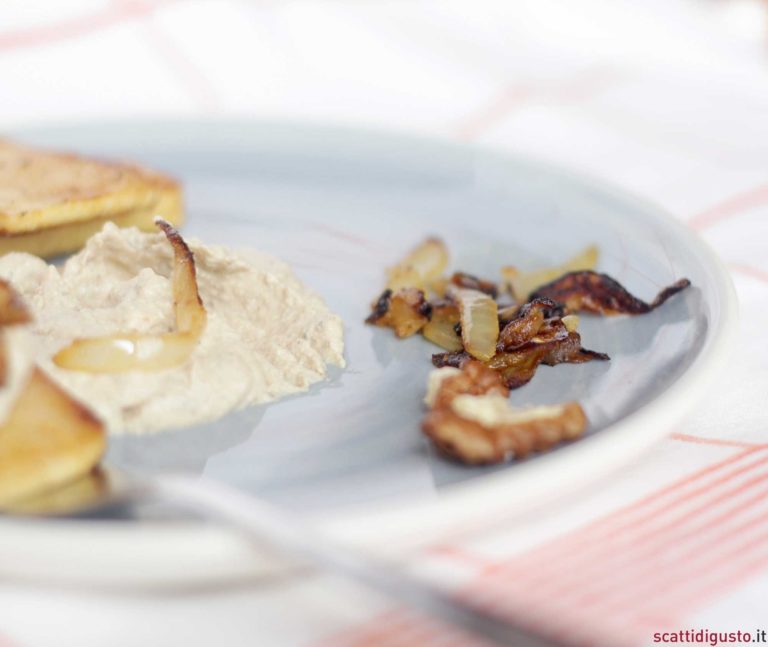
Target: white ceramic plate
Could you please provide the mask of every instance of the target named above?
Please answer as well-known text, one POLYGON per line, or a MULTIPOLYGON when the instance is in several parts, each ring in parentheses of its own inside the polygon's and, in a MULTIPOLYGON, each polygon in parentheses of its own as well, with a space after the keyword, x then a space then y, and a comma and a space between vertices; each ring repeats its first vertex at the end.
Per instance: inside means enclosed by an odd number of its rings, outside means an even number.
MULTIPOLYGON (((289 507, 340 538, 376 549, 402 550, 514 514, 636 459, 643 449, 662 436, 694 402, 721 360, 736 319, 735 297, 727 272, 697 236, 654 206, 600 185, 539 164, 469 147, 402 136, 291 125, 222 122, 216 123, 130 123, 81 126, 19 134, 32 143, 140 161, 179 176, 185 184, 189 218, 185 233, 209 242, 257 248, 282 257, 345 318, 347 368, 304 395, 228 416, 212 424, 154 436, 112 439, 108 462, 139 472, 186 471, 216 478, 289 507), (493 278, 502 264, 530 267, 558 263, 591 242, 600 245, 600 267, 638 295, 649 300, 662 287, 685 275, 694 285, 653 313, 641 317, 582 318, 584 346, 611 354, 611 362, 541 368, 532 383, 513 393, 513 403, 543 403, 574 399, 583 403, 592 424, 585 439, 520 463, 485 469, 460 467, 435 456, 419 432, 420 404, 433 347, 419 337, 399 342, 386 330, 364 326, 369 302, 381 291, 384 267, 431 232, 446 238, 454 257, 454 267, 493 278)), ((272 564, 227 531, 162 510, 148 509, 129 519, 0 520, 0 572, 12 575, 138 584, 252 577, 272 564)))

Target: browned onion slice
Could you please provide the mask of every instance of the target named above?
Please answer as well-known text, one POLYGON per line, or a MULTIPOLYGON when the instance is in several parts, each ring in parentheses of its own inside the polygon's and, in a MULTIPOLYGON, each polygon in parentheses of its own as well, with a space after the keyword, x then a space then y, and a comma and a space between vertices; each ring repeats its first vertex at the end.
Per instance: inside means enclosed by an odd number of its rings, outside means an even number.
POLYGON ((580 252, 570 259, 558 266, 527 272, 522 272, 512 267, 503 267, 501 271, 503 277, 513 295, 520 301, 530 300, 530 295, 539 287, 556 279, 566 273, 584 270, 592 270, 597 266, 599 251, 596 246, 591 245, 580 252))
POLYGON ((57 366, 70 370, 98 373, 114 373, 134 370, 155 371, 175 367, 185 362, 192 353, 205 328, 207 314, 199 294, 193 253, 176 229, 164 220, 158 218, 154 221, 164 233, 174 250, 174 263, 172 277, 176 331, 162 335, 118 334, 100 337, 77 339, 56 354, 52 360, 57 366))
POLYGON ((498 307, 496 302, 491 296, 477 290, 462 288, 457 288, 452 286, 448 294, 458 303, 459 307, 462 340, 465 350, 474 357, 481 360, 488 360, 494 356, 499 335, 498 307))
POLYGON ((458 307, 455 303, 446 301, 432 303, 431 320, 423 327, 422 332, 423 336, 431 342, 449 351, 458 351, 463 350, 463 346, 462 339, 456 331, 456 325, 460 322, 460 317, 458 307))
POLYGON ((690 286, 689 279, 681 279, 661 291, 651 303, 647 303, 632 295, 619 283, 608 275, 589 271, 568 273, 541 287, 532 294, 531 298, 548 298, 563 304, 568 312, 588 312, 606 315, 630 314, 634 315, 647 313, 655 309, 679 292, 690 286))
POLYGON ((440 278, 444 272, 449 262, 449 255, 445 243, 440 239, 432 237, 425 240, 415 248, 405 257, 393 267, 388 270, 388 276, 390 284, 396 281, 400 284, 386 286, 394 291, 404 287, 414 287, 422 289, 428 284, 440 278), (410 276, 413 281, 421 279, 421 284, 404 284, 405 278, 410 276))

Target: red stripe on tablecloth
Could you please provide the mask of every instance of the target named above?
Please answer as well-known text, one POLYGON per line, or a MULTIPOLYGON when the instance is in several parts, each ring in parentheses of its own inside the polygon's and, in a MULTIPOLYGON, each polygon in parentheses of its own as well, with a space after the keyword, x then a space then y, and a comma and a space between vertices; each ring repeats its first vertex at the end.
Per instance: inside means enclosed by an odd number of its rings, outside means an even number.
POLYGON ((768 185, 763 185, 753 189, 732 197, 690 218, 688 222, 691 226, 697 229, 703 229, 716 223, 739 215, 744 212, 754 208, 768 203, 768 185))
POLYGON ((747 448, 768 448, 768 444, 764 443, 753 443, 727 439, 721 439, 702 437, 679 433, 674 433, 670 435, 671 439, 684 442, 699 444, 747 448))
POLYGON ((454 128, 458 137, 464 139, 473 139, 503 120, 509 113, 528 102, 534 95, 533 89, 526 85, 507 87, 486 106, 473 115, 467 117, 454 128))
POLYGON ((357 246, 378 252, 381 252, 381 245, 363 237, 329 225, 325 223, 316 222, 312 222, 307 224, 314 229, 330 236, 353 244, 357 246))
MULTIPOLYGON (((768 568, 768 533, 763 533, 745 541, 744 545, 736 547, 725 563, 709 571, 712 575, 707 578, 707 586, 697 586, 694 581, 688 591, 678 591, 676 600, 671 600, 687 613, 691 613, 705 604, 721 597, 732 591, 742 584, 754 578, 755 574, 759 573, 768 568)), ((669 599, 662 595, 660 600, 669 599)))
POLYGON ((746 484, 737 492, 730 492, 719 501, 708 501, 706 506, 725 501, 750 491, 754 491, 750 497, 734 506, 724 507, 718 515, 702 524, 697 525, 694 521, 707 511, 699 509, 684 518, 675 519, 671 527, 659 529, 657 534, 648 534, 639 541, 624 545, 620 552, 614 547, 606 553, 604 561, 593 563, 574 577, 569 571, 567 581, 560 579, 555 585, 542 588, 541 593, 550 596, 567 595, 568 602, 583 611, 588 611, 591 605, 606 607, 614 606, 628 595, 637 595, 636 588, 672 587, 690 575, 687 571, 679 572, 687 567, 685 560, 669 566, 662 578, 648 571, 669 548, 678 551, 684 546, 696 551, 697 558, 712 552, 740 532, 752 529, 767 522, 762 518, 741 523, 740 518, 765 502, 768 488, 758 486, 768 481, 768 472, 764 472, 758 480, 746 484), (623 581, 628 575, 635 579, 628 583, 623 581))
POLYGON ((11 49, 46 45, 75 38, 86 35, 92 32, 119 24, 128 20, 144 17, 154 11, 160 3, 132 2, 122 2, 111 4, 103 10, 50 24, 37 26, 4 33, 0 33, 0 49, 11 49))
MULTIPOLYGON (((675 581, 675 586, 664 588, 661 583, 644 598, 636 599, 630 616, 626 613, 614 615, 617 623, 621 623, 625 631, 630 627, 635 635, 647 638, 652 632, 679 625, 680 619, 688 617, 698 609, 715 600, 720 599, 768 567, 768 532, 745 536, 735 535, 736 541, 726 544, 723 550, 709 554, 698 560, 690 560, 690 570, 684 574, 688 579, 675 581)), ((761 516, 760 520, 765 527, 765 519, 761 516)))
MULTIPOLYGON (((144 38, 157 55, 188 93, 203 109, 210 110, 218 107, 217 94, 209 79, 202 72, 173 42, 152 20, 142 21, 142 31, 144 38)), ((144 0, 114 0, 113 4, 117 9, 129 14, 149 15, 155 9, 155 4, 144 0)))
POLYGON ((486 642, 453 628, 404 611, 395 613, 387 613, 349 631, 328 637, 315 647, 459 647, 490 647, 486 642))
MULTIPOLYGON (((508 571, 497 571, 474 582, 466 598, 496 601, 496 610, 512 617, 527 613, 526 621, 541 631, 557 630, 555 638, 570 642, 576 636, 579 624, 588 631, 584 638, 594 637, 597 625, 606 631, 610 623, 605 619, 616 617, 622 610, 628 617, 616 627, 620 633, 625 631, 625 625, 639 616, 644 599, 657 599, 659 590, 669 597, 682 588, 695 586, 700 569, 699 562, 690 557, 665 570, 660 569, 657 556, 665 550, 680 550, 687 541, 695 545, 697 536, 701 541, 694 556, 704 564, 710 563, 717 553, 732 547, 733 540, 739 540, 745 532, 768 526, 768 519, 764 513, 743 523, 742 518, 765 503, 768 488, 762 486, 768 479, 768 471, 761 464, 762 472, 743 483, 724 491, 722 483, 707 492, 716 496, 694 511, 678 517, 671 523, 646 533, 645 540, 655 542, 655 550, 639 552, 636 544, 608 545, 603 551, 601 560, 594 560, 574 573, 573 565, 556 553, 551 555, 552 560, 560 562, 560 568, 550 572, 550 576, 534 584, 519 577, 530 567, 527 555, 521 555, 507 563, 508 571), (713 506, 724 503, 717 517, 697 526, 697 521, 713 506), (747 492, 751 497, 728 508, 729 503, 747 492)), ((680 619, 690 608, 667 605, 667 614, 680 619)), ((754 554, 745 552, 746 546, 727 552, 728 560, 738 553, 739 559, 752 559, 754 554)), ((727 571, 731 562, 725 559, 715 563, 727 571)))
MULTIPOLYGON (((699 497, 728 485, 732 480, 768 463, 768 451, 757 460, 746 464, 673 499, 633 517, 621 510, 605 517, 603 526, 593 525, 583 530, 568 534, 499 565, 488 574, 492 577, 507 577, 514 574, 516 584, 531 587, 544 586, 548 579, 559 578, 561 573, 568 572, 568 581, 578 574, 590 573, 606 560, 606 555, 611 555, 611 546, 618 540, 634 536, 635 540, 662 515, 678 510, 699 497)), ((742 455, 749 455, 758 450, 749 450, 742 455)))
POLYGON ((617 589, 607 589, 608 595, 580 595, 573 600, 588 604, 604 603, 601 611, 605 611, 606 599, 610 602, 609 606, 623 608, 625 602, 641 600, 655 591, 668 595, 690 585, 690 578, 704 565, 713 569, 731 565, 730 558, 726 559, 721 553, 729 553, 734 550, 743 551, 745 547, 741 545, 747 534, 766 528, 768 521, 761 512, 765 505, 767 488, 756 489, 752 495, 740 504, 730 508, 700 527, 687 529, 686 536, 678 537, 672 553, 682 553, 672 564, 664 565, 664 554, 646 552, 640 556, 644 561, 640 561, 628 572, 637 574, 634 584, 617 589), (663 571, 651 572, 652 568, 666 566, 663 571))
MULTIPOLYGON (((525 595, 528 608, 539 603, 548 611, 551 600, 557 600, 583 613, 588 613, 591 607, 606 607, 606 600, 616 600, 628 592, 638 588, 671 587, 675 581, 662 581, 656 569, 665 551, 678 550, 686 546, 703 552, 728 538, 730 530, 740 515, 748 513, 765 501, 768 494, 768 487, 763 487, 752 494, 747 500, 723 509, 717 516, 697 525, 697 520, 706 510, 700 509, 672 520, 668 525, 652 530, 636 541, 625 541, 605 549, 600 559, 571 565, 565 560, 559 570, 551 571, 549 577, 533 583, 519 578, 519 574, 529 568, 523 557, 511 571, 496 571, 484 584, 496 579, 496 588, 504 588, 525 595)), ((768 471, 757 479, 745 484, 736 491, 727 493, 715 500, 706 502, 706 506, 717 505, 768 482, 768 471)), ((497 593, 484 593, 498 599, 497 593)), ((689 576, 687 572, 680 575, 680 579, 689 576)))
POLYGON ((0 632, 0 647, 19 647, 19 644, 12 640, 11 638, 4 634, 0 632))
POLYGON ((481 108, 475 113, 467 116, 454 125, 453 130, 460 139, 474 139, 500 123, 513 111, 537 99, 562 102, 571 102, 587 98, 607 87, 612 86, 618 79, 625 78, 623 74, 612 68, 589 69, 572 78, 559 82, 547 82, 529 83, 507 86, 485 106, 481 108))
POLYGON ((426 555, 439 557, 448 559, 459 564, 479 569, 487 569, 495 565, 496 562, 487 558, 480 556, 460 547, 450 544, 441 544, 432 546, 426 550, 426 555))
POLYGON ((768 282, 768 271, 741 263, 729 263, 729 268, 733 270, 764 282, 768 282))
POLYGON ((219 106, 215 89, 206 75, 156 26, 150 20, 143 24, 142 31, 146 41, 184 87, 189 95, 197 102, 200 107, 206 110, 213 110, 219 106))
POLYGON ((349 647, 362 638, 363 635, 368 636, 372 635, 377 631, 381 632, 388 628, 399 627, 406 630, 406 625, 410 620, 408 613, 399 609, 392 609, 376 617, 377 623, 369 621, 343 631, 337 632, 313 644, 313 647, 349 647))
MULTIPOLYGON (((608 515, 590 523, 575 531, 531 550, 526 553, 526 558, 529 563, 542 563, 542 567, 547 568, 555 555, 570 558, 570 555, 581 555, 584 548, 591 548, 597 540, 604 539, 653 517, 658 511, 650 507, 663 500, 666 496, 675 494, 688 486, 705 480, 710 476, 754 454, 758 449, 751 448, 735 454, 691 474, 643 498, 608 515), (632 516, 645 512, 639 519, 632 516)), ((717 477, 713 483, 698 485, 691 493, 685 494, 661 507, 661 511, 680 503, 684 503, 699 492, 728 481, 750 468, 751 463, 717 477)), ((517 563, 517 558, 511 562, 499 562, 488 569, 488 574, 517 563)), ((762 457, 759 462, 767 461, 768 457, 762 457)), ((536 568, 530 572, 536 572, 540 569, 536 568)))
MULTIPOLYGON (((749 500, 738 503, 729 513, 720 512, 718 518, 704 522, 715 533, 699 549, 699 558, 704 558, 714 551, 731 549, 730 540, 768 520, 741 522, 739 515, 746 513, 763 500, 762 484, 768 480, 767 459, 759 447, 739 452, 693 473, 605 517, 547 544, 482 570, 480 576, 460 593, 467 599, 503 613, 532 628, 572 644, 579 638, 589 641, 596 635, 594 623, 599 617, 586 617, 582 590, 577 587, 561 590, 560 583, 554 579, 535 595, 531 582, 540 565, 555 562, 558 566, 553 575, 569 571, 582 555, 572 547, 580 545, 591 548, 592 544, 623 532, 630 536, 634 533, 654 545, 673 548, 679 546, 680 535, 692 537, 702 524, 696 524, 713 504, 727 504, 737 496, 750 493, 749 500), (666 525, 666 538, 654 536, 653 525, 661 513, 674 513, 683 512, 666 525), (707 504, 698 506, 695 511, 685 509, 695 498, 708 496, 707 504), (748 476, 748 480, 731 487, 733 479, 748 476), (761 469, 760 473, 752 477, 751 471, 761 469), (656 514, 648 514, 649 508, 654 509, 656 514)), ((678 578, 686 585, 695 585, 697 572, 685 570, 698 563, 691 558, 678 564, 678 578)), ((595 614, 625 587, 607 587, 592 603, 595 614)), ((607 561, 595 560, 583 574, 583 581, 604 574, 607 561)), ((667 618, 678 619, 689 606, 668 609, 667 618)), ((356 632, 358 637, 368 634, 379 621, 375 619, 356 632)), ((663 578, 638 580, 638 586, 651 588, 663 578)), ((755 554, 742 552, 736 570, 740 570, 741 561, 755 562, 755 554)), ((434 644, 434 631, 430 642, 422 636, 422 643, 381 642, 382 646, 401 644, 434 644)), ((637 615, 631 613, 624 626, 639 622, 637 615)), ((641 566, 629 564, 634 568, 653 566, 647 555, 641 566)), ((611 543, 602 547, 603 555, 611 557, 611 543)), ((671 597, 677 590, 667 585, 667 595, 671 597)), ((715 574, 722 579, 730 577, 719 572, 715 574)), ((718 568, 727 570, 728 564, 724 563, 718 568)), ((611 635, 618 645, 617 633, 611 635)), ((631 636, 632 641, 639 637, 637 633, 631 636)), ((354 642, 355 647, 367 643, 354 642)), ((623 555, 623 543, 618 554, 623 555)))

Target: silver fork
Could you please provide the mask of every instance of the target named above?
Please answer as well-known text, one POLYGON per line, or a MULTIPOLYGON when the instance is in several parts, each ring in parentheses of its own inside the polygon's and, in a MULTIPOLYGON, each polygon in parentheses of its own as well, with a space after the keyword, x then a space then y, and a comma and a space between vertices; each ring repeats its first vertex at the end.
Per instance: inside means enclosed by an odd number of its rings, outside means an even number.
POLYGON ((460 600, 432 584, 412 575, 396 564, 341 545, 296 519, 289 513, 229 486, 204 478, 181 476, 138 477, 114 470, 102 468, 88 487, 69 486, 54 494, 32 498, 6 511, 11 514, 43 516, 56 516, 99 511, 112 507, 156 501, 173 504, 227 524, 255 542, 265 542, 282 553, 330 572, 342 575, 390 598, 407 609, 421 612, 498 645, 512 645, 524 647, 541 647, 555 644, 541 636, 468 603, 460 600))

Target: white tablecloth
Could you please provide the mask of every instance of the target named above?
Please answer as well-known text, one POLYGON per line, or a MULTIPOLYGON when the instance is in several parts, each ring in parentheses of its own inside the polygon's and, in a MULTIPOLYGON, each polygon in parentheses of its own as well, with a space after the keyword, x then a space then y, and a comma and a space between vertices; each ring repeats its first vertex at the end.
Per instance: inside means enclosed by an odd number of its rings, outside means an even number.
MULTIPOLYGON (((509 614, 521 614, 569 644, 653 645, 655 632, 693 630, 757 632, 768 624, 768 336, 768 15, 758 0, 254 0, 250 2, 105 0, 32 1, 7 0, 0 5, 0 127, 101 118, 176 115, 241 115, 372 125, 476 141, 570 166, 653 199, 701 232, 731 268, 742 306, 741 336, 727 369, 706 400, 662 444, 610 481, 504 527, 463 542, 434 546, 419 559, 424 571, 509 614)), ((477 642, 393 608, 392 604, 333 578, 320 576, 232 590, 202 590, 149 595, 48 588, 19 582, 0 582, 0 647, 171 645, 200 646, 472 645, 477 642)))

